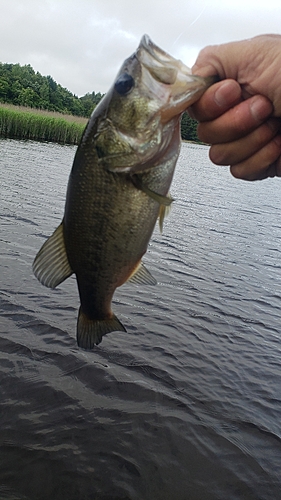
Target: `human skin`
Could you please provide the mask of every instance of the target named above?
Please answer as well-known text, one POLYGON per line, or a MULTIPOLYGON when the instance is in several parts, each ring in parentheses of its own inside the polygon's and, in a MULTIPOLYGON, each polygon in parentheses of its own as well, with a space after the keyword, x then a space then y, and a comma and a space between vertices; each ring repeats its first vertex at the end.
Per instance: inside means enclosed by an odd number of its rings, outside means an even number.
POLYGON ((203 48, 191 72, 202 76, 219 75, 220 81, 209 88, 197 102, 189 109, 190 115, 199 121, 198 130, 199 139, 211 145, 210 152, 210 159, 217 165, 230 165, 230 170, 234 177, 249 180, 256 180, 276 176, 281 176, 281 35, 262 35, 251 39, 203 48))

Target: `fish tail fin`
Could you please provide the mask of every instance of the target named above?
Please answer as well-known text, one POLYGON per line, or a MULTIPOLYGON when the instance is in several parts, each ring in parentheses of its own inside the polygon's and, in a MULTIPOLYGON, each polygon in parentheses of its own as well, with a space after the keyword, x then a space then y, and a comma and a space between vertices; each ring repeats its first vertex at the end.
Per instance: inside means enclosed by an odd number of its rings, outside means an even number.
POLYGON ((102 336, 113 331, 122 331, 126 332, 126 329, 114 314, 109 318, 101 320, 95 320, 89 319, 80 307, 79 312, 77 324, 77 340, 78 346, 87 349, 92 349, 96 343, 97 346, 102 340, 102 336))

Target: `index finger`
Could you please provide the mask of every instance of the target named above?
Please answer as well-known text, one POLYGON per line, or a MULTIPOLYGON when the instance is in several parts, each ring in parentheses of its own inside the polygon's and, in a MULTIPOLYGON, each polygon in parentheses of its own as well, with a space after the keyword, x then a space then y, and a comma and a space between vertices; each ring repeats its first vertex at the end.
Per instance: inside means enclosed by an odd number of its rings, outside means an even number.
POLYGON ((213 120, 218 117, 241 101, 242 90, 239 84, 235 80, 227 79, 214 84, 205 91, 201 98, 188 109, 190 116, 201 122, 213 120))

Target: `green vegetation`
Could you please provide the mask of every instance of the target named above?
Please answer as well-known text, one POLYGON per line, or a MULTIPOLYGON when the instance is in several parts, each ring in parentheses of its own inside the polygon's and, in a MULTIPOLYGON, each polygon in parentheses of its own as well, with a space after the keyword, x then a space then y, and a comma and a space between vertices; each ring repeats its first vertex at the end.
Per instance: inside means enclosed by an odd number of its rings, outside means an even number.
POLYGON ((79 116, 89 117, 92 111, 102 97, 101 93, 94 94, 96 92, 89 93, 79 98, 63 87, 55 82, 51 76, 43 76, 38 72, 35 73, 34 69, 29 65, 20 66, 19 64, 6 64, 0 63, 0 102, 23 106, 28 106, 32 108, 36 108, 79 116))
POLYGON ((66 115, 61 115, 58 113, 54 113, 9 105, 0 104, 0 136, 3 137, 23 139, 31 139, 41 141, 45 141, 56 142, 64 144, 78 144, 82 135, 84 129, 88 119, 66 115))
POLYGON ((181 135, 183 140, 198 142, 199 142, 199 140, 197 134, 197 121, 191 118, 188 114, 189 113, 184 113, 182 117, 181 126, 181 135))
MULTIPOLYGON (((55 82, 51 76, 43 76, 29 65, 9 64, 0 63, 0 136, 4 137, 40 140, 72 144, 78 144, 88 117, 103 96, 101 93, 88 93, 81 97, 76 96, 55 82)), ((181 124, 181 135, 184 140, 198 142, 197 131, 197 122, 184 113, 181 124)))

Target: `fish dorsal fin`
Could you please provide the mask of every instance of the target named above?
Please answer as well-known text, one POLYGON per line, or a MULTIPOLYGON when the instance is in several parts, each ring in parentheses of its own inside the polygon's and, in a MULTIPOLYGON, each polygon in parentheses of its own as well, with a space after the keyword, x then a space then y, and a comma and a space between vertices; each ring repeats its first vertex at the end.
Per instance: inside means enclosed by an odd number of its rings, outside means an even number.
POLYGON ((66 252, 63 231, 63 223, 61 223, 55 231, 42 246, 35 258, 33 265, 33 271, 38 280, 44 285, 50 288, 54 288, 70 276, 73 272, 69 264, 66 252))
MULTIPOLYGON (((169 213, 172 207, 171 208, 171 204, 169 205, 160 205, 159 214, 159 226, 161 234, 163 230, 163 223, 165 218, 169 213)), ((171 199, 171 203, 173 200, 173 199, 169 193, 166 197, 171 199)))
POLYGON ((140 261, 137 267, 136 267, 134 271, 127 281, 131 283, 138 284, 152 285, 156 285, 158 283, 155 279, 151 274, 146 268, 142 262, 140 261))

